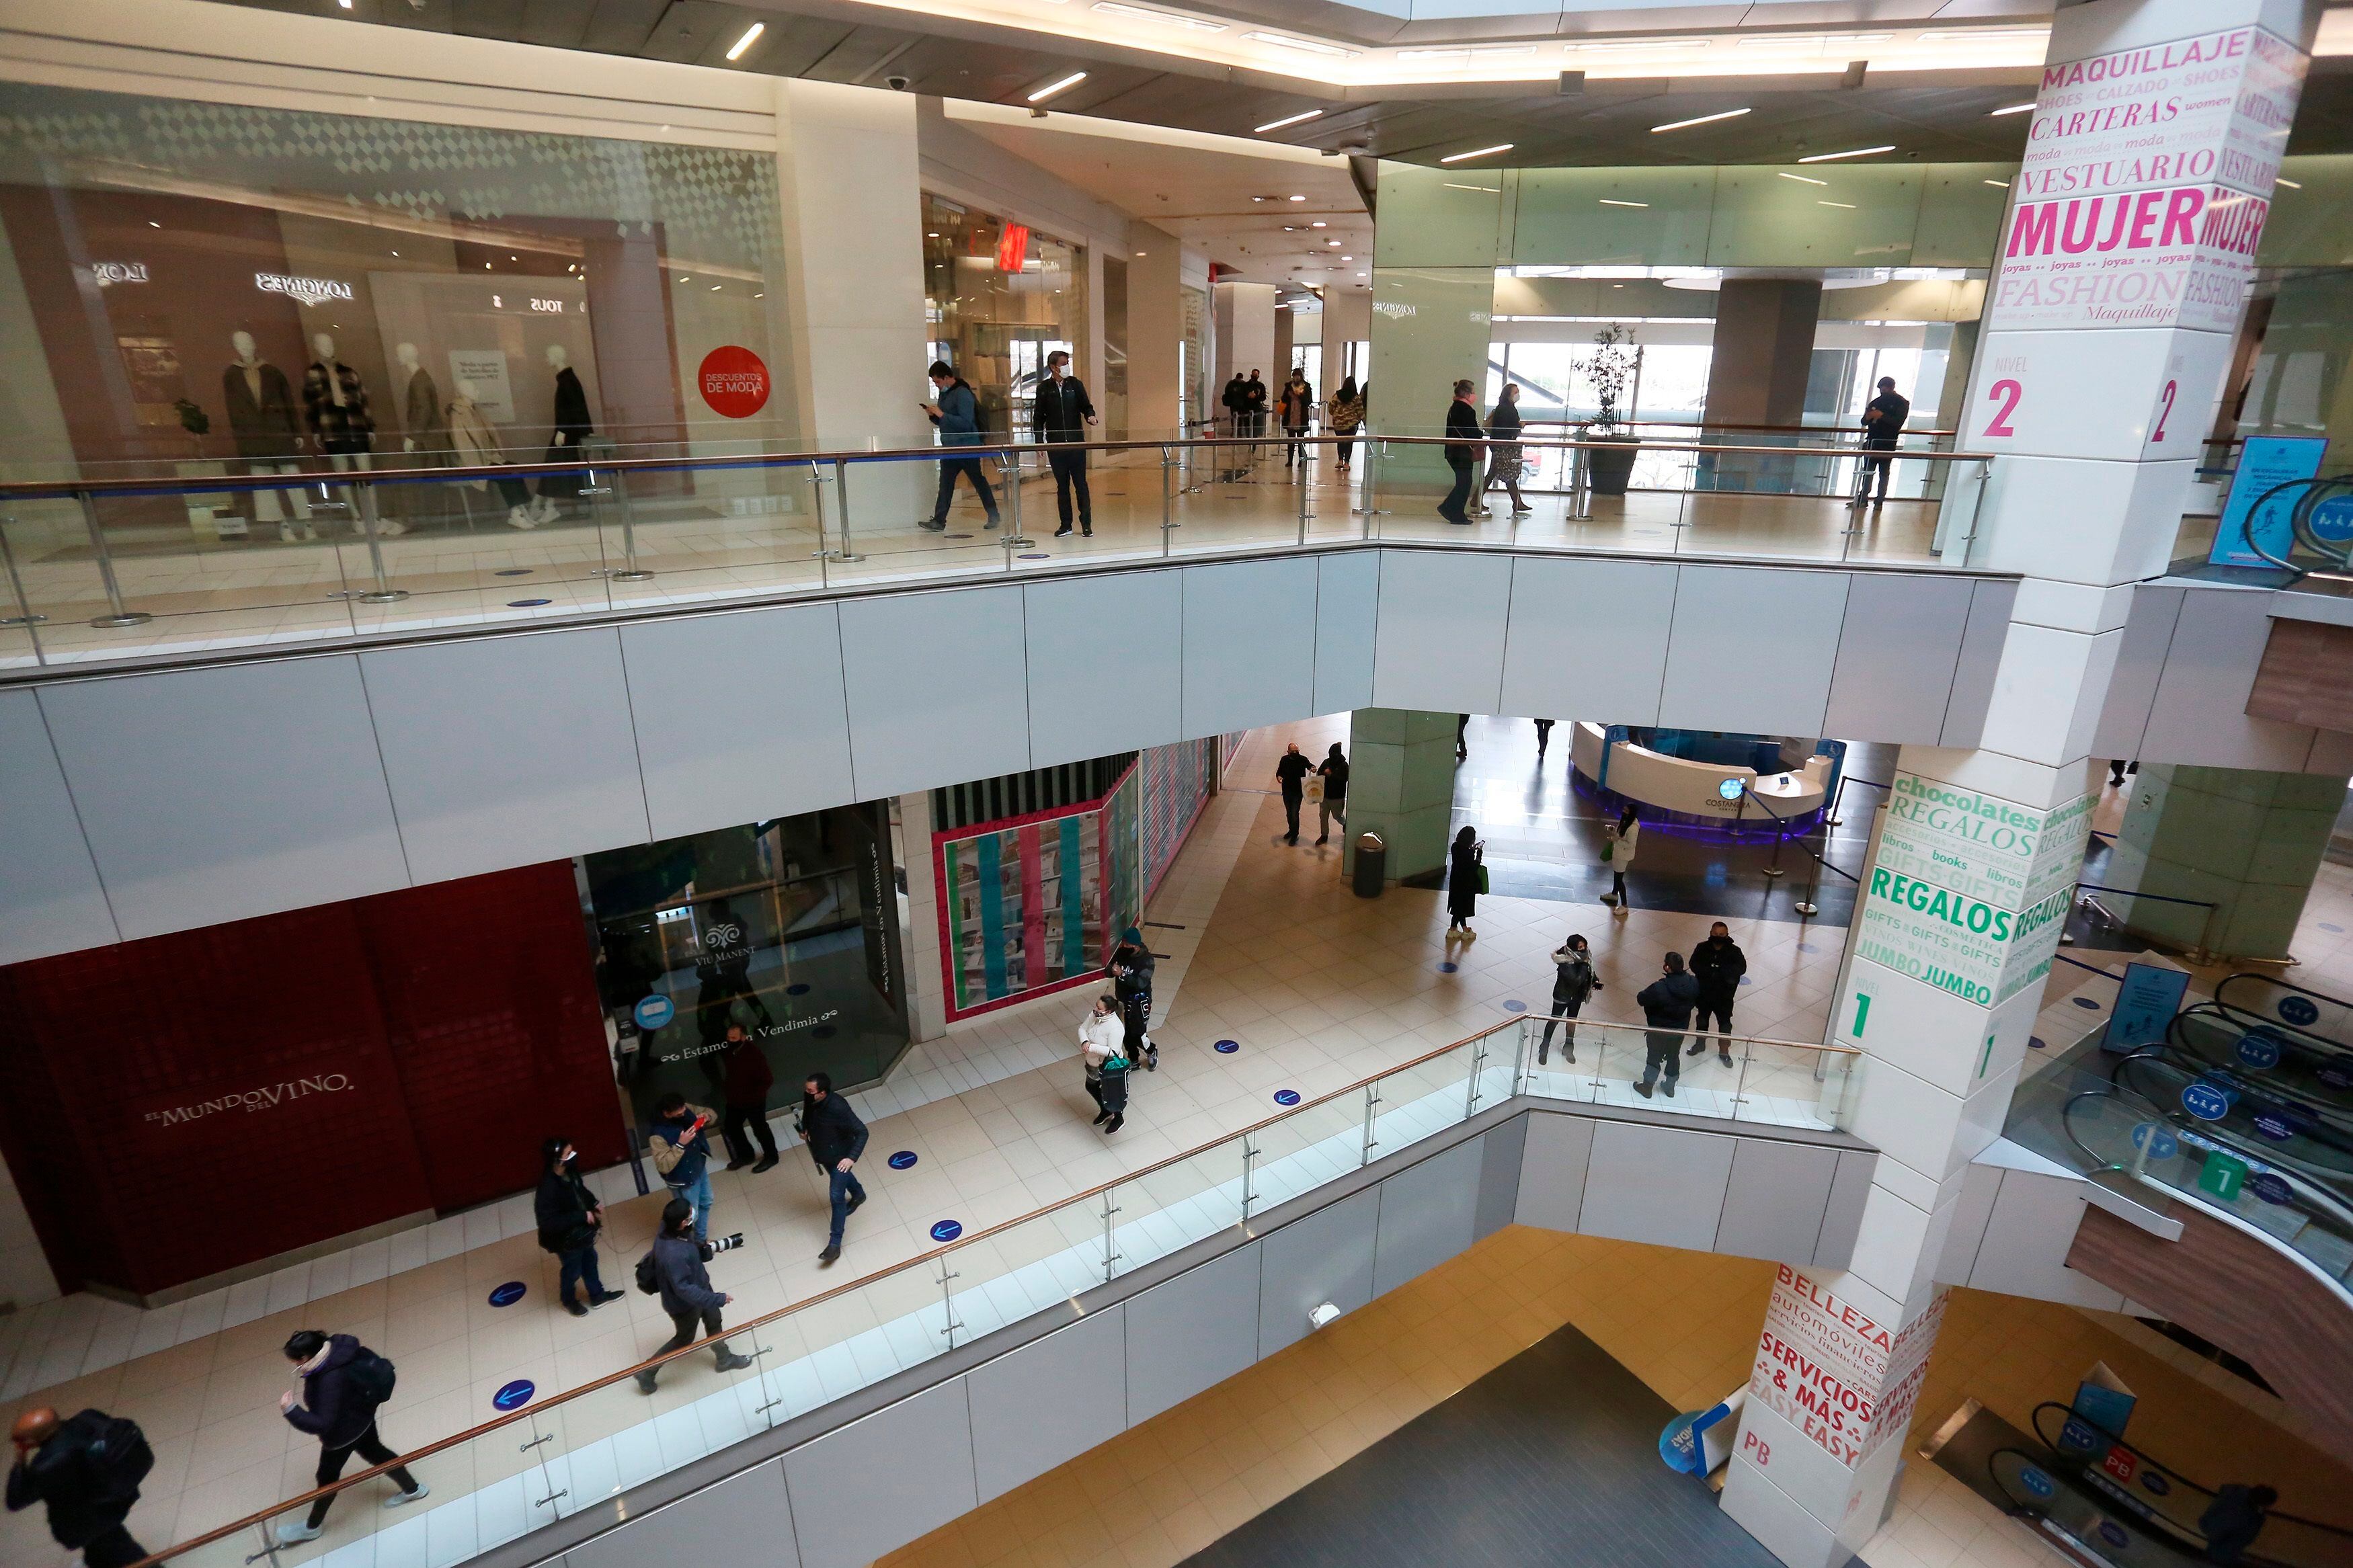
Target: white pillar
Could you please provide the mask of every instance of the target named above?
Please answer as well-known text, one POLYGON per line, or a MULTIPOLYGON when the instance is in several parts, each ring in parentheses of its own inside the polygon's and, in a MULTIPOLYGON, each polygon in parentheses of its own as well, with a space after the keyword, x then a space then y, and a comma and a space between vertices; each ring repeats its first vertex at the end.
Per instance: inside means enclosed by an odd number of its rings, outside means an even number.
POLYGON ((1268 386, 1270 404, 1281 379, 1281 368, 1274 363, 1276 291, 1273 285, 1220 281, 1212 287, 1216 341, 1214 375, 1208 395, 1214 408, 1225 384, 1234 375, 1258 369, 1268 386))
POLYGON ((1978 750, 1905 747, 1874 837, 1850 957, 1832 1006, 1831 1037, 1865 1054, 1852 1131, 1882 1151, 1851 1268, 1818 1277, 1786 1268, 1768 1309, 1722 1506, 1792 1568, 1837 1568, 1862 1547, 1885 1518, 1906 1452, 1903 1436, 1942 1311, 1937 1268, 1968 1162, 2000 1133, 2080 864, 2097 784, 2088 749, 2114 668, 2130 584, 2163 570, 2230 349, 2319 8, 2305 0, 2098 0, 2058 12, 1961 422, 1965 449, 2000 453, 1969 563, 2022 574, 1978 750))

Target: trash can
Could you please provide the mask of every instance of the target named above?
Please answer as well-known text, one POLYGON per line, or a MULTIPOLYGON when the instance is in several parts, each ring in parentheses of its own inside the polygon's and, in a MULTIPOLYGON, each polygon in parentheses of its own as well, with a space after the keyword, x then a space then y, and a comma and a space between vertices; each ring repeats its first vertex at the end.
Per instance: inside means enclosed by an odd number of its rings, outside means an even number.
POLYGON ((1358 897, 1372 898, 1379 897, 1384 889, 1386 871, 1386 843, 1377 833, 1366 832, 1358 836, 1356 846, 1352 889, 1358 897))

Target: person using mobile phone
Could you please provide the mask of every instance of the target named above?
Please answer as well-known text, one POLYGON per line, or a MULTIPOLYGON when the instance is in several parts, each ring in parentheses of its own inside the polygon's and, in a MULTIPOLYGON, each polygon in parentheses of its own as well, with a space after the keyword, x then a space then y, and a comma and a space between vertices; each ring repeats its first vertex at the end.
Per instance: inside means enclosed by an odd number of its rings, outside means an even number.
POLYGON ((654 1162, 673 1195, 691 1204, 694 1215, 693 1237, 698 1243, 706 1239, 712 1196, 708 1167, 712 1152, 707 1130, 719 1122, 716 1113, 707 1108, 690 1106, 682 1093, 671 1092, 659 1099, 649 1136, 654 1162))

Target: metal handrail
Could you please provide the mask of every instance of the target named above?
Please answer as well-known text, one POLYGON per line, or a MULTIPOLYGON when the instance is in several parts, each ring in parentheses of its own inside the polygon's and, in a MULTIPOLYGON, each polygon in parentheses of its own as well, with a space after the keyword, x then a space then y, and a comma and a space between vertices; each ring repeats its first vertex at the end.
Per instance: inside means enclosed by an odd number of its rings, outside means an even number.
MULTIPOLYGON (((1516 1015, 1498 1024, 1294 1106, 1206 1143, 976 1232, 973 1232, 898 1263, 726 1329, 724 1335, 746 1334, 892 1277, 902 1275, 1043 1216, 1072 1207, 1186 1162, 1219 1146, 1242 1140, 1504 1031, 1523 1028, 1530 1015, 1516 1015)), ((163 1563, 379 1477, 396 1467, 413 1464, 647 1372, 706 1351, 707 1339, 623 1368, 603 1377, 404 1452, 396 1460, 341 1478, 141 1559, 132 1568, 163 1563)), ((1731 1036, 1744 1044, 1760 1044, 1855 1056, 1863 1054, 1843 1046, 1731 1036)), ((1646 1026, 1581 1018, 1564 1022, 1640 1029, 1646 1026)))

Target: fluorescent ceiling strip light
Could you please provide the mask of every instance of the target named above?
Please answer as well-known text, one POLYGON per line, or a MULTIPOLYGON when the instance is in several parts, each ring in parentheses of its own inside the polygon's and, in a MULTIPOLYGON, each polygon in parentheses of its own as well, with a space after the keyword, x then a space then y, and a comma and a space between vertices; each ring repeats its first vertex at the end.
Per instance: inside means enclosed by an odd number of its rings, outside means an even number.
POLYGON ((2010 182, 2002 181, 1989 178, 1982 181, 1984 184, 2006 190, 2010 188, 2010 182))
POLYGON ((1599 54, 1605 53, 1620 54, 1671 52, 1707 47, 1710 41, 1704 38, 1684 40, 1635 40, 1573 42, 1564 46, 1568 52, 1599 54))
POLYGON ((724 58, 729 62, 736 61, 760 38, 765 30, 765 23, 755 21, 736 41, 727 51, 724 58))
POLYGON ((1989 112, 1990 116, 1997 117, 2029 111, 2035 107, 2033 101, 2029 101, 2000 107, 1989 112))
POLYGON ((1323 110, 1317 109, 1305 111, 1254 127, 1254 133, 1262 134, 1318 118, 1324 113, 1323 110))
POLYGON ((1746 115, 1752 111, 1751 108, 1745 107, 1734 110, 1659 125, 1651 128, 1652 133, 1660 133, 1726 120, 1746 115))
POLYGON ((1807 164, 1888 153, 1895 150, 1893 143, 1872 147, 1846 150, 1830 153, 1818 154, 1803 157, 1797 160, 1800 164, 1807 164))
POLYGON ((1292 37, 1261 31, 1254 31, 1242 35, 1243 39, 1274 47, 1334 58, 1354 58, 1361 52, 1321 41, 1292 37))
POLYGON ((1778 172, 1777 176, 1784 179, 1818 186, 1827 186, 1827 181, 1785 172, 1778 172))
POLYGON ((2275 184, 2291 189, 2299 190, 2304 188, 2301 183, 2283 177, 2275 177, 2275 184))
POLYGON ((1082 70, 1073 72, 1027 95, 1027 101, 1034 104, 1042 101, 1076 85, 1087 78, 1088 73, 1082 70))
POLYGON ((1624 207, 1647 209, 1651 204, 1607 198, 1597 198, 1599 204, 1624 207))
POLYGON ((1225 25, 1194 17, 1124 4, 1121 0, 1097 0, 1092 8, 1099 13, 1159 24, 1186 30, 1214 33, 1227 31, 1225 25))
POLYGON ((1855 204, 1850 204, 1822 199, 1818 199, 1818 205, 1848 210, 1855 210, 1855 204))
POLYGON ((1507 152, 1513 149, 1514 143, 1503 143, 1442 157, 1440 162, 1445 165, 1472 159, 1507 152))
POLYGON ((1894 35, 1886 33, 1851 35, 1811 35, 1750 37, 1735 39, 1736 47, 1743 48, 1830 48, 1893 41, 1894 35))
POLYGON ((1534 55, 1536 51, 1535 46, 1481 46, 1400 50, 1395 58, 1400 61, 1433 61, 1478 58, 1515 58, 1534 55))

